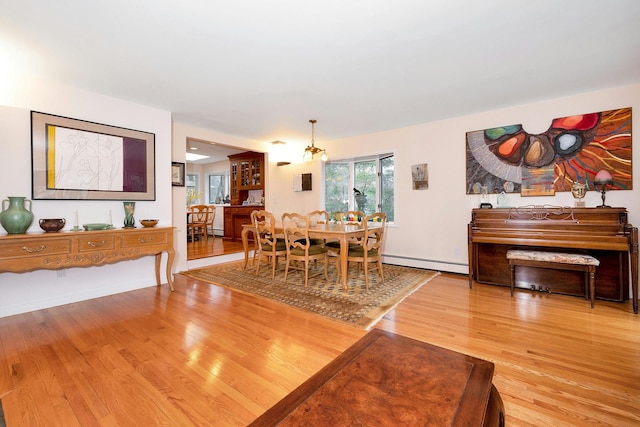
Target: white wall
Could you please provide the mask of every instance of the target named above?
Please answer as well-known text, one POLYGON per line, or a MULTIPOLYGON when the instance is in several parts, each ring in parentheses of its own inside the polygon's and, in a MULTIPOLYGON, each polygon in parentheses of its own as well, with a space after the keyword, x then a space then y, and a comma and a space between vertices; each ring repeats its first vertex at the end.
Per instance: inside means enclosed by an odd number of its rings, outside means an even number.
MULTIPOLYGON (((470 210, 479 204, 479 197, 465 194, 466 175, 465 164, 465 132, 518 123, 523 123, 526 130, 537 133, 547 130, 553 118, 626 107, 632 107, 637 110, 640 106, 640 86, 613 89, 476 114, 392 131, 352 138, 332 144, 333 156, 348 156, 357 154, 355 147, 365 147, 374 152, 395 150, 396 204, 396 224, 389 231, 384 252, 389 256, 387 261, 403 263, 403 257, 420 260, 415 264, 444 270, 466 273, 468 260, 466 226, 470 219, 470 210), (429 170, 429 189, 422 191, 412 190, 410 169, 413 164, 427 163, 429 170)), ((640 226, 640 176, 634 175, 634 191, 610 191, 607 196, 608 205, 628 207, 630 223, 640 226)), ((574 201, 569 192, 563 192, 551 197, 523 197, 509 194, 512 206, 535 204, 573 205, 574 201)), ((599 193, 591 191, 585 198, 588 207, 601 203, 599 193)), ((639 158, 640 144, 635 143, 633 149, 634 160, 639 158)), ((639 130, 637 114, 633 120, 633 127, 639 130)), ((492 195, 491 202, 496 206, 496 198, 492 195)))
MULTIPOLYGON (((395 223, 388 229, 384 251, 386 262, 463 273, 468 273, 467 225, 470 220, 471 209, 479 206, 479 196, 466 195, 465 134, 469 131, 520 123, 530 132, 537 133, 547 130, 553 118, 627 107, 640 110, 640 85, 635 85, 528 104, 373 134, 333 141, 322 141, 321 146, 327 149, 331 158, 336 159, 391 152, 395 153, 395 181, 396 188, 395 223), (412 190, 411 165, 428 163, 429 190, 412 190)), ((283 191, 268 193, 270 208, 277 212, 296 209, 305 212, 318 208, 322 197, 321 162, 317 160, 310 165, 270 166, 270 185, 283 191), (294 193, 290 190, 293 173, 313 172, 313 192, 294 193)), ((640 175, 635 171, 634 190, 607 192, 607 203, 614 206, 623 206, 629 210, 629 222, 640 227, 640 175)), ((569 192, 563 192, 551 197, 530 197, 522 198, 518 195, 509 194, 512 206, 543 204, 573 206, 574 200, 569 192)), ((600 194, 591 190, 585 198, 588 207, 600 204, 600 194)), ((633 159, 640 159, 640 144, 636 142, 633 148, 633 159)), ((639 114, 634 114, 633 128, 639 129, 639 114)), ((496 205, 496 197, 491 195, 491 202, 496 205)))
MULTIPOLYGON (((466 226, 470 219, 470 210, 479 204, 478 196, 465 195, 465 132, 522 122, 528 132, 545 131, 553 118, 626 107, 640 108, 640 84, 513 107, 336 141, 322 141, 319 145, 327 149, 332 159, 390 152, 395 152, 396 206, 396 222, 388 231, 385 252, 388 262, 463 273, 467 272, 466 226), (411 166, 421 163, 429 164, 429 189, 424 191, 411 190, 411 166)), ((186 242, 185 188, 170 186, 170 161, 185 162, 186 139, 190 137, 268 153, 272 148, 269 143, 253 141, 179 123, 171 123, 170 113, 112 98, 33 79, 16 81, 11 84, 5 84, 10 89, 0 92, 0 127, 0 147, 6 160, 0 170, 0 196, 30 196, 30 133, 29 110, 33 110, 151 132, 156 134, 156 202, 137 202, 135 218, 158 217, 161 225, 176 225, 175 245, 177 253, 174 272, 187 270, 186 242)), ((65 278, 54 271, 39 271, 21 274, 4 273, 0 275, 0 317, 18 313, 142 287, 155 285, 152 257, 94 268, 75 268, 64 270, 65 278)), ((323 191, 322 163, 318 160, 308 164, 300 163, 279 167, 267 155, 266 186, 266 208, 278 216, 287 211, 307 212, 321 207, 323 191), (293 192, 293 176, 302 173, 313 173, 313 191, 293 192)), ((116 201, 37 201, 32 205, 36 217, 69 217, 76 208, 80 211, 81 222, 103 222, 110 209, 116 224, 123 219, 122 203, 116 201)), ((608 204, 627 207, 631 224, 638 226, 640 222, 639 176, 634 177, 634 190, 608 192, 608 204)), ((572 205, 574 200, 568 192, 551 197, 522 198, 510 194, 511 205, 539 204, 572 205)), ((599 205, 599 194, 590 191, 585 199, 588 206, 599 205)), ((304 147, 288 143, 286 150, 290 153, 301 153, 304 147)), ((640 146, 635 143, 633 156, 637 160, 640 146)), ((637 115, 633 119, 634 128, 639 129, 637 115)))
MULTIPOLYGON (((136 201, 135 218, 158 218, 160 227, 172 225, 170 168, 171 156, 171 113, 21 75, 16 75, 11 83, 4 82, 15 90, 0 92, 0 145, 4 159, 0 174, 0 198, 4 200, 8 196, 24 196, 31 199, 30 110, 155 133, 156 155, 156 201, 136 201)), ((19 274, 9 273, 0 273, 0 317, 149 286, 155 286, 154 257, 147 257, 137 260, 90 268, 74 268, 58 271, 43 270, 19 274)), ((35 219, 28 232, 41 232, 37 222, 40 217, 65 217, 68 221, 66 229, 73 225, 73 213, 78 210, 80 224, 92 222, 107 222, 111 210, 114 226, 122 225, 124 218, 122 201, 35 200, 32 204, 35 219)))

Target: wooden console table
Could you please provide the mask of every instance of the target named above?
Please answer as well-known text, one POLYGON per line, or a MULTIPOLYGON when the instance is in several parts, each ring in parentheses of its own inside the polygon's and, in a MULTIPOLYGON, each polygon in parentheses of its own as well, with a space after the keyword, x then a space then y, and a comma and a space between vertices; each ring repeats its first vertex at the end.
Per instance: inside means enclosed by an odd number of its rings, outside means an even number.
POLYGON ((167 281, 172 292, 174 290, 171 273, 175 253, 173 246, 174 227, 118 229, 95 231, 63 232, 23 234, 13 234, 0 236, 0 273, 5 272, 19 273, 42 269, 54 270, 75 267, 89 267, 129 260, 151 255, 155 255, 155 269, 157 286, 161 284, 160 269, 162 252, 167 252, 168 256, 166 271, 167 281))
POLYGON ((370 425, 385 426, 415 425, 430 426, 504 426, 504 408, 500 395, 492 384, 494 365, 489 362, 388 332, 374 329, 337 358, 254 421, 250 426, 297 426, 301 425, 332 426, 370 425))

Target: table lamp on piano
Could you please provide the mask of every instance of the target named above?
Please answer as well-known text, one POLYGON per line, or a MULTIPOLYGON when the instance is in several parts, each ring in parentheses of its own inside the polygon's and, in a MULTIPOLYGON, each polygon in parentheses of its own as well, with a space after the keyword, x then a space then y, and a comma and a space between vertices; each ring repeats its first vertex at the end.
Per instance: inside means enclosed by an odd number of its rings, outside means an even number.
POLYGON ((607 186, 610 186, 613 182, 611 174, 605 170, 600 170, 596 175, 594 179, 594 184, 596 189, 600 188, 602 201, 602 205, 596 207, 610 207, 605 204, 605 201, 607 186))

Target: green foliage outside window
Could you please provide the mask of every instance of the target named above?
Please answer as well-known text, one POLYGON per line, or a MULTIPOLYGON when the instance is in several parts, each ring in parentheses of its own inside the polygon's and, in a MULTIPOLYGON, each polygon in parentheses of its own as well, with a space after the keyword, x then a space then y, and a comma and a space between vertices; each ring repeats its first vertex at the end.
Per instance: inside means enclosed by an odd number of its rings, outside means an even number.
POLYGON ((359 159, 351 161, 325 162, 325 209, 332 214, 349 210, 361 210, 366 216, 379 211, 387 213, 387 221, 393 221, 394 217, 394 162, 393 155, 386 155, 375 158, 359 159))
POLYGON ((349 172, 349 163, 325 163, 325 209, 333 216, 334 213, 349 210, 348 206, 349 196, 348 191, 350 179, 349 172))

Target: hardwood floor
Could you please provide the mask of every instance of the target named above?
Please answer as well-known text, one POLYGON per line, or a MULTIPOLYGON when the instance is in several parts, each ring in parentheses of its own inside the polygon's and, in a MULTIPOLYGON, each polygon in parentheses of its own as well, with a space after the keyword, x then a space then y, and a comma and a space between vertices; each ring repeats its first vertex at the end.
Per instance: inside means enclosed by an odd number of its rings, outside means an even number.
MULTIPOLYGON (((287 307, 176 275, 174 294, 164 285, 0 319, 0 394, 8 426, 148 426, 152 425, 245 426, 346 349, 366 333, 287 307)), ((507 288, 476 284, 470 291, 466 276, 444 273, 413 294, 380 321, 376 327, 494 362, 495 368, 494 383, 504 400, 507 426, 630 426, 640 424, 640 317, 632 313, 631 305, 596 301, 595 310, 584 299, 519 291, 512 299, 507 288)))
POLYGON ((194 242, 188 241, 187 244, 187 260, 192 260, 216 256, 243 251, 242 243, 238 242, 224 241, 221 236, 211 237, 210 235, 208 239, 199 239, 194 242))

